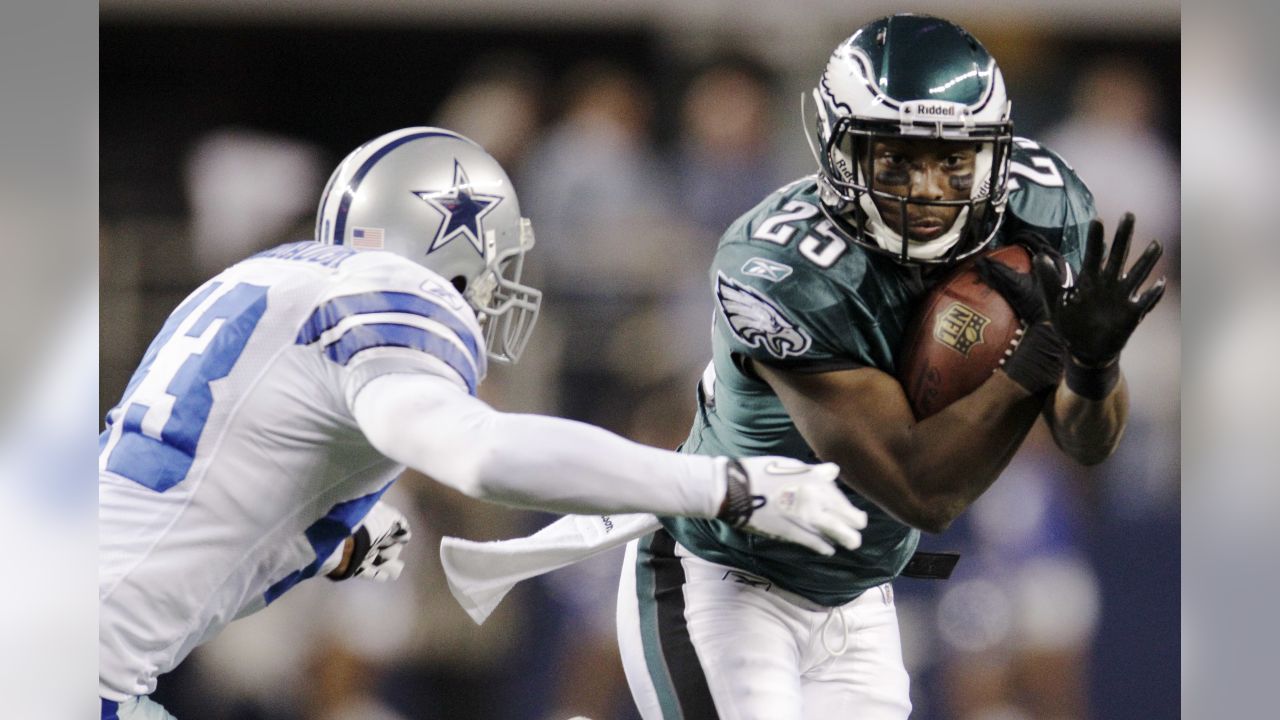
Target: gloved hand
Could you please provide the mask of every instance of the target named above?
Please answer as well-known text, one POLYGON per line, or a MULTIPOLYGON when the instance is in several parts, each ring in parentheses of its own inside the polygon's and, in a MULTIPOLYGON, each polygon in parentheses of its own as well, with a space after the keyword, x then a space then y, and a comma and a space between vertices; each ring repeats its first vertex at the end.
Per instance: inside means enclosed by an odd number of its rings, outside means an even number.
POLYGON ((1050 320, 1066 342, 1071 356, 1081 367, 1102 368, 1113 363, 1142 319, 1162 297, 1167 282, 1161 277, 1146 292, 1138 293, 1162 253, 1159 242, 1152 241, 1127 275, 1123 272, 1133 231, 1134 215, 1126 212, 1117 231, 1104 267, 1103 224, 1096 219, 1091 222, 1080 275, 1074 284, 1064 289, 1060 267, 1038 256, 1032 262, 1046 303, 1050 320))
MULTIPOLYGON (((345 567, 339 568, 337 574, 331 572, 325 573, 329 578, 338 581, 358 576, 379 582, 391 581, 398 578, 404 567, 404 562, 398 558, 404 546, 412 537, 407 519, 399 510, 389 504, 379 501, 369 512, 357 527, 348 541, 352 547, 349 559, 345 567)), ((340 556, 345 552, 341 546, 336 554, 340 556)))
MULTIPOLYGON (((1025 325, 1030 326, 1049 318, 1044 293, 1039 286, 1040 278, 1032 273, 1021 273, 1004 264, 984 256, 975 260, 975 269, 986 284, 998 292, 1006 301, 1025 325)), ((1039 234, 1029 231, 1023 231, 1014 236, 1013 242, 1025 247, 1032 259, 1042 256, 1048 257, 1056 266, 1064 263, 1059 253, 1039 234)))
MULTIPOLYGON (((986 284, 995 290, 1007 301, 1024 325, 1011 352, 1000 363, 1001 370, 1030 393, 1035 394, 1055 388, 1061 378, 1065 353, 1065 341, 1051 322, 1044 291, 1039 285, 1044 280, 1038 273, 1020 273, 1002 263, 983 257, 976 261, 975 268, 986 284)), ((1033 269, 1040 258, 1056 269, 1062 263, 1061 259, 1039 236, 1032 233, 1022 233, 1016 240, 1033 252, 1033 269)))
POLYGON ((726 476, 727 488, 725 507, 718 517, 733 526, 765 537, 800 544, 823 556, 834 555, 837 544, 853 551, 863 543, 860 530, 866 527, 866 513, 852 505, 835 483, 840 469, 833 463, 810 465, 787 457, 765 456, 737 460, 723 457, 716 460, 726 476))

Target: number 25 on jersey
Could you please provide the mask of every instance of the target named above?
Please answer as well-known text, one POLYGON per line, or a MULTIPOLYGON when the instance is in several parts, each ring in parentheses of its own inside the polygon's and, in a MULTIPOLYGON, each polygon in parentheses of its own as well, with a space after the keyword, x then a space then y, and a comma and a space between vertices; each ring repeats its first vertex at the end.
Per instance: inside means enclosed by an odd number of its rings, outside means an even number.
MULTIPOLYGON (((773 242, 784 246, 789 243, 796 231, 795 223, 810 220, 819 213, 819 208, 812 204, 801 200, 791 200, 784 205, 779 212, 769 217, 759 225, 753 234, 752 238, 773 242)), ((848 249, 847 243, 835 230, 830 220, 825 218, 813 226, 812 231, 801 239, 798 248, 801 254, 821 268, 830 268, 848 249)))

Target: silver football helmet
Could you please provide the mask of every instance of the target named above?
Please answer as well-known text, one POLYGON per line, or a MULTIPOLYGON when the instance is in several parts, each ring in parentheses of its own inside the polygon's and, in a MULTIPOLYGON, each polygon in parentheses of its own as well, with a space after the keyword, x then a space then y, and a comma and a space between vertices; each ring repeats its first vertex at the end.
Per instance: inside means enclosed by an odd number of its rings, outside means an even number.
POLYGON ((996 61, 971 34, 947 20, 923 15, 899 14, 869 22, 835 49, 813 95, 818 114, 811 125, 805 121, 819 166, 818 180, 823 209, 841 231, 857 243, 906 263, 950 263, 974 254, 993 239, 1001 223, 1007 202, 1008 171, 1013 135, 1004 81, 996 61), (975 172, 968 198, 937 201, 897 195, 878 188, 866 168, 873 144, 884 139, 933 140, 975 149, 975 172), (909 210, 959 208, 955 219, 941 235, 925 242, 901 235, 887 223, 880 205, 892 209, 896 227, 906 227, 909 210))
POLYGON ((357 148, 344 159, 329 179, 318 208, 315 237, 319 242, 361 249, 391 251, 431 269, 455 285, 475 311, 484 330, 488 356, 500 362, 515 362, 524 350, 539 313, 542 292, 520 283, 525 253, 536 243, 530 221, 522 216, 512 183, 498 162, 479 145, 457 133, 433 127, 411 127, 384 134, 357 148))

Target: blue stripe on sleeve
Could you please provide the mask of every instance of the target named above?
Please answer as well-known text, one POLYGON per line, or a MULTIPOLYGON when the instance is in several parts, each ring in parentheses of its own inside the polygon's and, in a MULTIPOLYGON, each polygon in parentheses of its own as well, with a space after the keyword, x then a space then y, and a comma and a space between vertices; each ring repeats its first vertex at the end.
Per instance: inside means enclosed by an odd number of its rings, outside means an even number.
POLYGON ((119 703, 104 698, 100 698, 101 702, 101 720, 118 720, 118 715, 119 703))
POLYGON ((388 291, 377 291, 335 298, 318 307, 304 324, 296 339, 296 344, 309 344, 316 341, 325 332, 335 327, 346 317, 359 314, 390 312, 399 312, 417 315, 437 322, 451 329, 467 347, 475 359, 479 354, 479 346, 471 329, 452 312, 440 305, 412 293, 388 291))
POLYGON ((330 359, 344 366, 359 352, 376 347, 403 347, 426 352, 445 362, 462 377, 470 394, 475 395, 477 384, 476 372, 470 359, 450 341, 439 335, 418 327, 389 323, 375 323, 353 326, 336 341, 325 347, 325 353, 330 359))
POLYGON ((376 492, 335 505, 320 519, 306 529, 305 536, 315 552, 316 559, 306 567, 292 573, 268 588, 263 597, 268 605, 296 584, 315 575, 326 559, 330 557, 355 529, 392 484, 388 484, 376 492))

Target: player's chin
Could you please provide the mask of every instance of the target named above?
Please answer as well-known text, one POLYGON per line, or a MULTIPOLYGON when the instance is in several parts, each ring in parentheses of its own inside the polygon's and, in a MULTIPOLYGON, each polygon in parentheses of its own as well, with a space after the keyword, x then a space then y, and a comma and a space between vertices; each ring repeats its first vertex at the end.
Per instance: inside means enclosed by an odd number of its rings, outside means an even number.
MULTIPOLYGON (((943 235, 949 226, 945 219, 931 218, 908 219, 905 236, 909 242, 918 243, 931 241, 943 235)), ((904 235, 902 220, 888 216, 885 220, 885 225, 892 231, 900 236, 904 235)))
POLYGON ((933 240, 941 236, 946 231, 946 224, 940 221, 921 221, 908 224, 908 240, 914 242, 925 242, 933 240))

